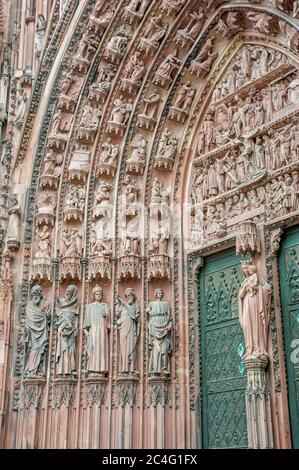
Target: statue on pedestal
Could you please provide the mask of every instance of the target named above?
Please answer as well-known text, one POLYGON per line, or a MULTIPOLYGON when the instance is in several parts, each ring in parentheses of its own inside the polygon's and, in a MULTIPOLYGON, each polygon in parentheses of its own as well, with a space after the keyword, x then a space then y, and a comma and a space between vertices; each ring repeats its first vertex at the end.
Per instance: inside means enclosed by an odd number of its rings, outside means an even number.
POLYGON ((110 326, 110 310, 108 304, 102 301, 104 293, 102 288, 97 285, 93 290, 94 302, 87 305, 86 315, 83 326, 84 331, 87 338, 87 354, 88 358, 87 365, 87 371, 95 373, 107 373, 109 368, 109 344, 108 337, 110 326))
POLYGON ((172 338, 171 336, 173 325, 171 314, 170 306, 168 302, 163 300, 164 296, 164 291, 159 287, 155 292, 156 300, 149 302, 148 315, 149 343, 150 356, 149 359, 149 373, 154 375, 161 374, 170 374, 170 354, 172 350, 172 338))
POLYGON ((267 347, 268 337, 268 329, 270 312, 271 288, 269 284, 264 281, 259 281, 256 266, 251 262, 244 262, 242 268, 245 278, 239 290, 239 317, 241 326, 243 330, 245 341, 245 352, 244 359, 268 359, 267 347))
POLYGON ((74 285, 69 285, 66 290, 64 297, 63 297, 57 301, 57 318, 55 325, 57 329, 56 364, 56 371, 57 375, 76 375, 75 352, 75 343, 78 332, 79 316, 79 304, 77 296, 77 287, 74 285))
POLYGON ((47 348, 48 334, 48 324, 50 317, 50 306, 46 303, 41 286, 35 285, 31 288, 30 295, 30 299, 26 308, 25 333, 25 343, 27 346, 28 355, 24 371, 24 375, 29 376, 45 376, 45 353, 47 348))
POLYGON ((135 372, 135 364, 136 348, 138 340, 140 327, 139 320, 139 315, 140 313, 134 289, 128 287, 125 291, 126 302, 119 297, 117 298, 116 309, 116 314, 118 318, 117 322, 119 331, 120 349, 120 372, 135 372))

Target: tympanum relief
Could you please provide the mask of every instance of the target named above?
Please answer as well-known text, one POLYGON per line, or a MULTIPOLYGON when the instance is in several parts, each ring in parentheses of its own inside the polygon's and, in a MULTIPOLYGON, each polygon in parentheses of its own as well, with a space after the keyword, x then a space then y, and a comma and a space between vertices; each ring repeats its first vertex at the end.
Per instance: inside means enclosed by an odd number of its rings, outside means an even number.
POLYGON ((197 155, 194 162, 191 197, 194 206, 192 227, 194 244, 197 236, 201 244, 209 238, 225 236, 233 231, 233 227, 237 221, 249 219, 264 221, 285 216, 298 208, 296 195, 298 163, 298 125, 293 116, 298 114, 297 75, 293 66, 284 54, 279 51, 265 47, 247 45, 242 47, 230 65, 229 70, 219 84, 215 86, 211 105, 203 118, 197 143, 197 155), (196 225, 202 228, 195 229, 196 225))

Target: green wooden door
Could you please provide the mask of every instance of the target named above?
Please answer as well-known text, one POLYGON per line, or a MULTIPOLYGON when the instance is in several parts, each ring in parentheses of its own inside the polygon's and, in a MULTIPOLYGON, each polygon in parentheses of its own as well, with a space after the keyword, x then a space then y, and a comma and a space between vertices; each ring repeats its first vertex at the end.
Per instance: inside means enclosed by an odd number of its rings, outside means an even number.
POLYGON ((204 448, 248 448, 246 412, 245 403, 246 374, 241 357, 244 353, 244 340, 238 317, 238 291, 243 278, 241 271, 240 259, 235 255, 235 250, 230 250, 206 258, 199 276, 200 300, 201 352, 202 431, 204 448))
POLYGON ((282 242, 279 261, 280 269, 280 278, 284 331, 285 347, 288 381, 288 395, 293 448, 299 448, 299 343, 299 247, 299 227, 295 227, 286 232, 282 242))

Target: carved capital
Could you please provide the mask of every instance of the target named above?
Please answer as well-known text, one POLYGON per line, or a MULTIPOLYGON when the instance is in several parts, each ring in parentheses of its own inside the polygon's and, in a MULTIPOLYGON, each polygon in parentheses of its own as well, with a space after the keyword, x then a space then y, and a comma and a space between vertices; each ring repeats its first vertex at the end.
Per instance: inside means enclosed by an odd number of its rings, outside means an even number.
POLYGON ((67 409, 72 404, 74 397, 74 388, 76 381, 77 380, 68 379, 62 380, 64 379, 56 379, 55 382, 54 386, 53 399, 53 407, 58 408, 59 408, 64 404, 67 409))
POLYGON ((148 406, 158 407, 159 403, 162 407, 164 407, 169 404, 171 399, 170 394, 170 381, 168 377, 150 377, 148 380, 148 406))
POLYGON ((23 381, 23 387, 21 399, 21 408, 29 409, 31 406, 35 409, 39 408, 42 401, 42 397, 43 387, 45 383, 45 380, 35 379, 27 379, 23 381))

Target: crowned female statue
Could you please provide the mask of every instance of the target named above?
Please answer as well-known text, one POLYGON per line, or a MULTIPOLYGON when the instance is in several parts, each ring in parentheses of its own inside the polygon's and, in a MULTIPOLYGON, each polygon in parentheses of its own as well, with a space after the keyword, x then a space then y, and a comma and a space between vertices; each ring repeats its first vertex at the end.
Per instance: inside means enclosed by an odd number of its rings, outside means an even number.
POLYGON ((269 318, 270 314, 271 288, 270 285, 264 281, 259 282, 256 267, 250 261, 242 264, 242 268, 245 278, 239 290, 239 317, 241 326, 243 330, 245 341, 245 350, 244 359, 268 359, 267 347, 269 318))

